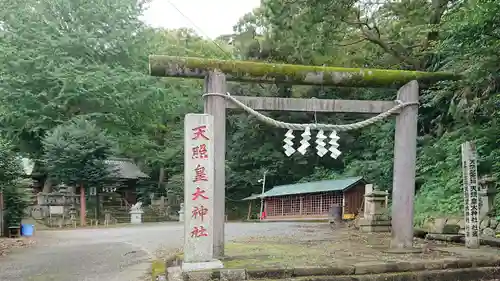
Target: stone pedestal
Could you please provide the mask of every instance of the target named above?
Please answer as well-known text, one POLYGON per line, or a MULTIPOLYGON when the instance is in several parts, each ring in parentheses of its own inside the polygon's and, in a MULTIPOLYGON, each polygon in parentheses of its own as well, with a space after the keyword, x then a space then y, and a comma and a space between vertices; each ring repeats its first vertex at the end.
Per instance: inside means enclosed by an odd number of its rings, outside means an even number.
POLYGON ((143 211, 141 210, 137 210, 137 209, 135 210, 131 210, 130 213, 131 224, 142 224, 142 217, 143 211))
POLYGON ((137 202, 137 203, 131 206, 129 213, 130 213, 131 223, 134 224, 142 224, 142 216, 143 212, 142 207, 142 202, 137 202))
POLYGON ((387 210, 385 202, 388 195, 388 192, 375 190, 364 195, 365 199, 364 217, 359 220, 358 225, 361 231, 366 232, 391 232, 391 222, 387 210))
POLYGON ((134 205, 130 209, 130 223, 133 224, 141 224, 142 222, 142 215, 144 212, 141 208, 141 203, 138 203, 134 205))
POLYGON ((494 200, 497 193, 496 186, 496 179, 492 177, 484 177, 479 180, 480 187, 478 191, 479 200, 479 205, 480 209, 479 214, 480 219, 487 217, 488 213, 493 210, 494 206, 494 200))
POLYGON ((130 211, 130 223, 133 224, 141 224, 142 222, 142 217, 143 211, 141 210, 133 210, 135 211, 130 211))
POLYGON ((182 271, 185 272, 197 271, 204 270, 219 269, 223 268, 223 264, 221 260, 213 259, 215 260, 204 262, 195 262, 191 263, 187 262, 183 262, 181 266, 182 271))

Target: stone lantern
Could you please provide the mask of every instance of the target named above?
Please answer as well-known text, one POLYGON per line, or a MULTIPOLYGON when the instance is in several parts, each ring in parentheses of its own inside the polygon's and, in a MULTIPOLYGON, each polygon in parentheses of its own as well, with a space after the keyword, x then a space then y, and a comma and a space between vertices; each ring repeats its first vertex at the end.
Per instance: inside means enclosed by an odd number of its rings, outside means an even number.
POLYGON ((496 186, 496 178, 488 176, 484 176, 479 179, 479 187, 478 191, 479 199, 480 211, 479 213, 480 219, 484 219, 488 214, 494 207, 494 200, 497 193, 496 186))
POLYGON ((361 231, 366 232, 390 232, 391 228, 391 222, 387 212, 386 201, 388 196, 388 192, 378 190, 374 190, 364 195, 365 199, 364 210, 364 217, 359 220, 358 224, 361 231))

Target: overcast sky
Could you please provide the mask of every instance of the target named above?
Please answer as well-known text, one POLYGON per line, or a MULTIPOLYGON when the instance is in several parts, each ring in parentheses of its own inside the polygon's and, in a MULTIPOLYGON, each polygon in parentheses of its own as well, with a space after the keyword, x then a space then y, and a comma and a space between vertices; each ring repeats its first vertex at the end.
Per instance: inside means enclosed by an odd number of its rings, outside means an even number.
POLYGON ((260 0, 152 0, 148 10, 144 15, 144 21, 149 24, 155 27, 174 28, 186 27, 195 29, 200 35, 214 38, 223 34, 233 33, 232 28, 243 15, 249 12, 260 5, 260 0))

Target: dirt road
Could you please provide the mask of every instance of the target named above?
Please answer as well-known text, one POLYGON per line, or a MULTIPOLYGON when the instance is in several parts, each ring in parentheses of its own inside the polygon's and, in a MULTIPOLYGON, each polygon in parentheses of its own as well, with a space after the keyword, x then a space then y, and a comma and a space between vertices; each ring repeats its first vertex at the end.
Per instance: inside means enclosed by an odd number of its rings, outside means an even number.
MULTIPOLYGON (((136 281, 149 269, 151 260, 158 249, 174 249, 182 247, 183 237, 183 225, 179 223, 159 223, 117 228, 84 229, 53 231, 40 231, 36 233, 37 245, 32 248, 16 250, 6 257, 0 258, 0 280, 5 281, 111 281, 117 280, 124 281, 136 281)), ((255 235, 277 235, 289 233, 295 230, 300 232, 303 227, 296 223, 227 223, 226 228, 226 240, 255 235)))

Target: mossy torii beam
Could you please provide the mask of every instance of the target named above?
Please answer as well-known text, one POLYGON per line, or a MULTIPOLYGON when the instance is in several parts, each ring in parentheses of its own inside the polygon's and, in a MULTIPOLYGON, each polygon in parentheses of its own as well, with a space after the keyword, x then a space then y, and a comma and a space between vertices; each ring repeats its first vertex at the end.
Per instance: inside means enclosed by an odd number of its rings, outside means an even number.
POLYGON ((323 85, 328 86, 351 87, 398 88, 412 80, 418 81, 420 86, 446 80, 457 80, 461 77, 455 74, 443 72, 427 72, 392 70, 356 68, 347 68, 324 66, 315 66, 284 64, 264 63, 251 61, 229 60, 221 60, 192 57, 178 57, 158 55, 150 55, 149 60, 150 75, 155 76, 166 77, 205 78, 209 71, 217 69, 225 74, 227 80, 246 82, 273 83, 277 82, 298 85, 323 85))

